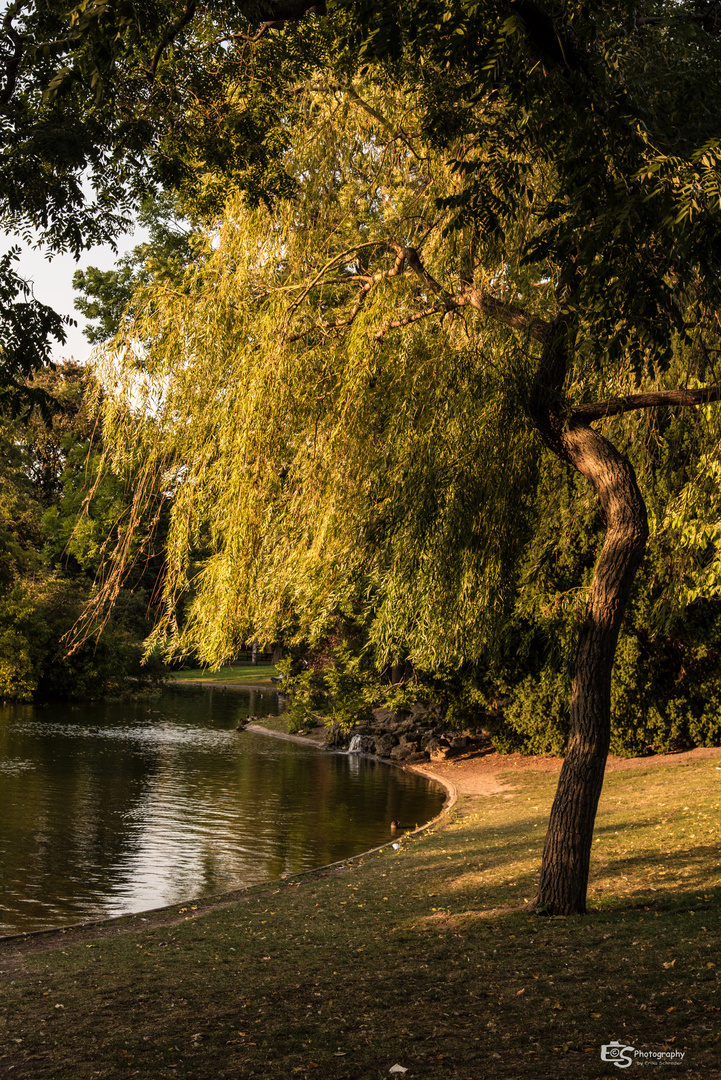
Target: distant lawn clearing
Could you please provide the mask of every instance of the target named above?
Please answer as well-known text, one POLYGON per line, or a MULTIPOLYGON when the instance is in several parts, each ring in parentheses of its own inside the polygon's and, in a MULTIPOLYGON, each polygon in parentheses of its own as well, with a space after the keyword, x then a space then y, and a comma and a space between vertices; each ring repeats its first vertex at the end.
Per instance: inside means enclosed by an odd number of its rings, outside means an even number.
POLYGON ((660 1080, 707 1080, 720 1074, 721 1055, 719 818, 721 755, 704 760, 608 773, 599 812, 591 877, 591 913, 585 917, 547 919, 520 910, 525 897, 531 897, 556 776, 527 770, 503 774, 510 787, 496 797, 462 796, 453 812, 431 831, 328 871, 258 887, 211 904, 192 900, 142 920, 136 915, 99 929, 0 943, 0 1078, 142 1078, 146 1080, 243 1080, 253 1077, 269 1080, 388 1080, 395 1063, 406 1069, 405 1080, 561 1080, 642 1075, 660 1080), (601 1059, 601 1047, 614 1041, 641 1054, 674 1055, 661 1067, 658 1057, 636 1057, 625 1071, 601 1059))
POLYGON ((261 663, 255 666, 250 664, 233 665, 225 666, 217 670, 203 669, 189 669, 169 673, 169 678, 174 681, 182 682, 221 684, 230 686, 247 685, 266 686, 272 689, 271 676, 278 677, 278 673, 274 665, 266 663, 261 663))

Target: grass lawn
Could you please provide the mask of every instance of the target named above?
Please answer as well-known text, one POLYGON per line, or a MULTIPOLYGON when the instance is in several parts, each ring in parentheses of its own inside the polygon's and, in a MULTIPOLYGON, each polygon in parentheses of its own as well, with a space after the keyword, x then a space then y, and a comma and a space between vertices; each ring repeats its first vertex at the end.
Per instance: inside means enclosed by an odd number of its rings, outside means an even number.
POLYGON ((381 1079, 398 1063, 409 1071, 401 1076, 442 1080, 571 1080, 638 1075, 641 1058, 624 1071, 600 1059, 601 1045, 616 1040, 643 1052, 684 1054, 680 1064, 646 1065, 646 1078, 698 1080, 721 1076, 719 801, 721 756, 707 760, 609 773, 600 806, 592 867, 591 912, 584 918, 533 917, 520 908, 533 891, 555 776, 526 770, 509 775, 513 795, 462 798, 452 813, 431 831, 328 871, 255 888, 213 904, 190 902, 143 921, 133 916, 108 928, 0 943, 0 1078, 121 1078, 210 1080, 381 1079))
POLYGON ((196 683, 201 684, 208 683, 216 685, 238 686, 249 685, 272 687, 271 676, 277 677, 278 673, 274 665, 263 663, 254 666, 250 664, 229 665, 216 670, 204 669, 186 669, 170 673, 168 677, 174 681, 196 683))

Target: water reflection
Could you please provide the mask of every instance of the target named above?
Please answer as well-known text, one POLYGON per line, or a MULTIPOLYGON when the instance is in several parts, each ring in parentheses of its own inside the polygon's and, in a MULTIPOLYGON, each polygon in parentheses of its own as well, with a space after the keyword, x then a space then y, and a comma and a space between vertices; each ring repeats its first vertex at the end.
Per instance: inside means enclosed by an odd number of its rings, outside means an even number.
POLYGON ((389 838, 389 822, 396 818, 410 824, 426 821, 439 811, 444 794, 418 777, 357 756, 321 754, 310 748, 234 729, 240 717, 278 713, 277 694, 177 690, 152 702, 38 709, 28 706, 0 706, 0 935, 141 910, 294 873, 360 852, 389 838))

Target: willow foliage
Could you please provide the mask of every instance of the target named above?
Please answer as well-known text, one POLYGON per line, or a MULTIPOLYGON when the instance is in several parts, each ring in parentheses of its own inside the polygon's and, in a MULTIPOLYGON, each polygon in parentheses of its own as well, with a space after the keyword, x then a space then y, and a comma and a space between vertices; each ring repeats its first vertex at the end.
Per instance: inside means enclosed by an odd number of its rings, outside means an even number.
MULTIPOLYGON (((526 343, 503 328, 447 313, 420 318, 434 300, 433 282, 400 270, 398 246, 423 244, 424 264, 438 281, 457 281, 462 270, 454 236, 444 237, 436 199, 456 182, 449 166, 406 138, 389 139, 389 128, 404 130, 403 103, 382 92, 348 93, 306 89, 299 107, 308 116, 307 140, 295 143, 285 167, 295 180, 294 197, 271 208, 231 198, 218 225, 199 241, 196 261, 179 279, 153 281, 133 301, 134 317, 97 359, 109 467, 133 477, 137 507, 152 498, 173 500, 165 582, 165 617, 155 636, 179 651, 193 646, 207 663, 220 663, 250 638, 318 640, 341 612, 370 611, 370 639, 383 661, 403 654, 423 666, 477 655, 497 637, 512 598, 515 565, 527 537, 526 511, 532 504, 537 449, 520 410, 528 382, 526 343)), ((99 607, 113 594, 127 559, 136 509, 121 528, 115 561, 98 596, 99 607)), ((507 268, 496 268, 501 286, 507 268)))

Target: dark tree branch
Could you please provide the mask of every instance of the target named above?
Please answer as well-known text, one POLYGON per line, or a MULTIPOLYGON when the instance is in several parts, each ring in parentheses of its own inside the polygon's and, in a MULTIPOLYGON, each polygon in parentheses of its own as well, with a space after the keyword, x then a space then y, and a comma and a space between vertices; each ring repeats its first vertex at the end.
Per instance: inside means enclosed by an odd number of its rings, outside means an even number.
POLYGON ((240 33, 232 34, 225 38, 218 39, 218 44, 227 41, 243 41, 251 44, 256 42, 271 30, 284 28, 286 22, 298 21, 308 14, 325 15, 326 11, 325 3, 315 3, 311 2, 287 5, 271 16, 267 12, 260 16, 260 28, 254 33, 250 34, 240 33))
POLYGON ((412 247, 405 247, 395 242, 391 242, 389 246, 395 251, 399 260, 411 269, 424 284, 448 306, 449 310, 457 304, 453 295, 446 290, 435 280, 422 263, 418 250, 412 247))
POLYGON ((475 288, 470 288, 456 299, 457 306, 469 305, 484 314, 495 319, 510 328, 523 333, 527 333, 535 340, 545 345, 548 343, 552 328, 552 323, 529 314, 522 309, 498 299, 487 293, 475 288))
POLYGON ((571 413, 572 417, 589 423, 595 420, 639 409, 660 406, 693 406, 721 400, 721 385, 691 390, 672 390, 645 393, 574 406, 571 413))
POLYGON ((445 314, 448 310, 446 306, 439 306, 437 305, 403 318, 392 321, 378 331, 375 335, 375 340, 379 341, 384 337, 386 333, 392 329, 400 328, 415 323, 435 314, 445 314))
MULTIPOLYGON (((417 248, 405 247, 393 242, 390 246, 405 263, 428 287, 432 292, 442 300, 446 311, 452 311, 460 307, 469 306, 515 330, 527 333, 536 340, 544 344, 548 343, 551 330, 551 324, 472 286, 457 294, 451 294, 446 290, 432 277, 423 264, 417 248)), ((438 308, 429 308, 425 314, 435 313, 438 308)), ((402 321, 397 325, 406 325, 402 321)))
POLYGON ((388 120, 377 110, 372 105, 359 95, 353 86, 349 84, 338 84, 333 88, 346 93, 370 115, 376 119, 389 133, 394 139, 398 134, 388 120))
POLYGON ((251 44, 256 42, 272 29, 280 29, 285 24, 279 23, 266 22, 261 25, 257 32, 253 34, 237 33, 216 40, 215 44, 221 44, 228 41, 243 41, 251 44))
POLYGON ((299 21, 307 15, 312 14, 323 16, 327 14, 325 0, 301 0, 295 3, 291 1, 283 5, 277 5, 273 11, 268 10, 257 16, 254 21, 261 23, 259 28, 254 34, 232 34, 230 40, 241 40, 251 43, 255 43, 269 31, 275 29, 282 29, 287 22, 299 21))
POLYGON ((315 330, 320 330, 324 335, 333 330, 344 328, 351 326, 363 306, 365 299, 375 283, 375 280, 365 281, 360 290, 355 304, 349 315, 344 319, 334 322, 321 323, 316 326, 310 327, 305 331, 286 337, 287 342, 296 342, 306 337, 315 330))
MULTIPOLYGON (((434 305, 414 314, 389 322, 375 334, 376 340, 380 340, 389 330, 404 327, 436 314, 446 314, 464 307, 470 306, 487 316, 493 318, 512 329, 529 334, 535 340, 546 344, 551 334, 552 325, 496 298, 477 289, 472 289, 454 296, 441 290, 442 305, 434 305)), ((422 279, 430 285, 429 276, 424 272, 422 279)))
POLYGON ((4 105, 10 101, 15 89, 18 71, 24 48, 23 38, 12 25, 12 20, 21 10, 26 0, 17 0, 8 8, 3 20, 3 30, 10 39, 13 45, 13 52, 8 58, 5 65, 5 85, 0 95, 0 104, 4 105))
POLYGON ((147 73, 147 78, 150 83, 154 82, 158 65, 167 47, 174 39, 181 30, 185 26, 191 21, 195 14, 196 10, 196 0, 186 0, 185 7, 181 16, 166 32, 156 50, 147 73))

